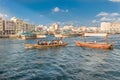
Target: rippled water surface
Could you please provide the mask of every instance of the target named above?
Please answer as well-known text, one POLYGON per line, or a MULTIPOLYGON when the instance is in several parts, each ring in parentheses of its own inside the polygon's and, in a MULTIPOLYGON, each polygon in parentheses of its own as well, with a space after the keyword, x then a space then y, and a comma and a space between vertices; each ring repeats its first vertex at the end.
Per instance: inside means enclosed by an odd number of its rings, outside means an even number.
MULTIPOLYGON (((43 49, 25 49, 23 43, 33 43, 36 41, 34 40, 27 40, 7 39, 0 39, 0 80, 120 80, 120 35, 113 35, 115 36, 110 36, 110 42, 114 42, 115 44, 113 48, 115 49, 111 50, 102 50, 86 48, 83 48, 75 46, 74 41, 75 40, 83 40, 79 37, 66 38, 63 40, 69 43, 66 47, 62 47, 43 49)), ((95 39, 89 38, 90 41, 94 40, 95 39)), ((104 40, 100 38, 99 41, 100 41, 104 40)))

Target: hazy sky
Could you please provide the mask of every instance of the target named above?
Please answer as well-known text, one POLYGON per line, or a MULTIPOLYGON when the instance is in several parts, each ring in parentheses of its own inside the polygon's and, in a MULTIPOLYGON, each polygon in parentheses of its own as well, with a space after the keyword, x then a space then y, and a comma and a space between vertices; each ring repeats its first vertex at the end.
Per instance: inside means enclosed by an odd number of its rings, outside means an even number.
POLYGON ((35 23, 36 25, 41 24, 47 25, 52 23, 55 22, 62 24, 73 24, 77 25, 94 26, 99 25, 100 22, 106 21, 113 22, 120 21, 120 0, 0 0, 0 16, 4 17, 5 18, 10 18, 14 16, 16 16, 16 17, 32 23, 35 23))

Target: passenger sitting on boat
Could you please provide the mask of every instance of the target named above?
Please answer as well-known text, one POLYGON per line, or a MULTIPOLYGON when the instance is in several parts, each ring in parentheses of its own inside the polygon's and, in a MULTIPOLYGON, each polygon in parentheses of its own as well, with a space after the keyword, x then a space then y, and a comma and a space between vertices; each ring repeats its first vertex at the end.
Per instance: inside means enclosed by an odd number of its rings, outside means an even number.
POLYGON ((42 41, 40 40, 39 40, 39 44, 40 46, 42 41))
POLYGON ((44 45, 44 41, 41 41, 41 45, 44 45))
POLYGON ((48 41, 48 45, 52 44, 50 43, 52 42, 48 41))
POLYGON ((57 40, 54 40, 54 44, 57 44, 57 40))
POLYGON ((44 39, 43 44, 44 45, 46 45, 46 41, 44 39))
POLYGON ((37 40, 37 45, 39 45, 39 40, 37 40))
POLYGON ((45 41, 45 45, 48 45, 48 41, 45 41))
POLYGON ((51 44, 54 44, 54 40, 53 41, 52 39, 51 44))
POLYGON ((60 39, 59 44, 63 44, 63 41, 61 40, 60 39))

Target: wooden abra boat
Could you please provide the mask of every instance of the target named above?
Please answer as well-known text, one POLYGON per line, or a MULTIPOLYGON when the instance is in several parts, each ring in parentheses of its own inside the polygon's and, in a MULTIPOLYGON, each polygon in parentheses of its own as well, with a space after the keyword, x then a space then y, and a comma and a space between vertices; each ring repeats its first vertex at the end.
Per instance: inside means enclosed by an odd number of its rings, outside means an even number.
POLYGON ((85 38, 84 41, 85 42, 75 41, 75 43, 76 45, 82 47, 96 48, 99 49, 112 49, 113 45, 112 42, 110 45, 108 42, 108 38, 107 40, 108 36, 109 35, 102 33, 104 34, 95 34, 95 35, 92 33, 86 33, 86 35, 85 33, 83 37, 88 36, 106 36, 106 43, 96 42, 86 42, 85 38))
POLYGON ((24 44, 25 46, 25 48, 34 48, 38 49, 47 48, 57 47, 64 46, 65 46, 69 43, 65 43, 65 42, 61 44, 50 44, 44 45, 32 44, 24 44))
POLYGON ((89 42, 85 42, 75 41, 76 45, 82 47, 97 48, 98 49, 112 49, 113 44, 112 46, 112 44, 100 43, 89 42))

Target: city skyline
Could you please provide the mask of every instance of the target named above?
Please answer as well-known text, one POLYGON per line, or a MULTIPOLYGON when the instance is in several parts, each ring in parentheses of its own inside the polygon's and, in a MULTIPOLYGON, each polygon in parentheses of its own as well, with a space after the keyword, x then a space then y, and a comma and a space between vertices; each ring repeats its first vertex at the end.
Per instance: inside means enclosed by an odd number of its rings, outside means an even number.
POLYGON ((99 23, 104 21, 113 22, 120 22, 120 0, 90 0, 92 1, 86 0, 63 0, 65 1, 57 0, 34 0, 36 1, 32 0, 0 0, 0 16, 2 16, 4 18, 10 18, 14 16, 23 20, 29 22, 36 24, 36 25, 40 24, 47 25, 56 22, 60 24, 70 24, 77 25, 94 26, 99 25, 99 23))

